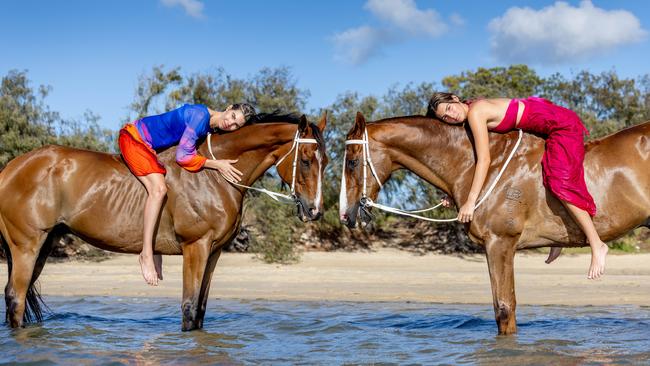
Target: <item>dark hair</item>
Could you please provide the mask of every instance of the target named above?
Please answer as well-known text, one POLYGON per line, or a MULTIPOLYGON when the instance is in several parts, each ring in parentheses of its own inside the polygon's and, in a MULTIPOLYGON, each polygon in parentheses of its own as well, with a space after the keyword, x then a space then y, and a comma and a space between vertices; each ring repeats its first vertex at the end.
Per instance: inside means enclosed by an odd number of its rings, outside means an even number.
POLYGON ((238 104, 233 104, 229 107, 233 110, 240 110, 242 113, 244 117, 245 122, 249 122, 256 114, 255 108, 251 105, 247 103, 236 103, 238 104))
POLYGON ((428 104, 426 116, 431 117, 439 118, 436 113, 438 106, 442 103, 456 103, 458 102, 452 98, 457 97, 461 103, 465 101, 459 97, 455 94, 446 92, 435 92, 430 99, 428 104))
POLYGON ((298 124, 300 121, 300 115, 293 113, 284 113, 277 109, 269 113, 264 113, 264 112, 256 114, 249 119, 248 123, 260 123, 283 122, 298 124))

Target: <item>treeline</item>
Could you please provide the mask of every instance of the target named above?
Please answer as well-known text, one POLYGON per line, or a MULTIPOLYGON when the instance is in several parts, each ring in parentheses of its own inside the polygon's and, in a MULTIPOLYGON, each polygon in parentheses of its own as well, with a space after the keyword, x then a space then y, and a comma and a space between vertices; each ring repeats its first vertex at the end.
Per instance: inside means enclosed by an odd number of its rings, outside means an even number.
MULTIPOLYGON (((569 77, 558 74, 543 78, 526 65, 514 65, 509 67, 481 68, 446 77, 441 80, 393 86, 381 95, 361 96, 353 90, 340 94, 333 103, 320 110, 305 111, 310 92, 297 86, 296 79, 289 68, 265 68, 248 78, 235 78, 222 69, 199 73, 183 73, 180 68, 155 67, 149 72, 140 76, 133 101, 129 107, 131 114, 123 122, 147 115, 164 112, 185 103, 201 103, 220 110, 233 103, 247 102, 256 106, 258 111, 267 112, 278 110, 306 114, 315 122, 324 109, 329 111, 328 126, 325 132, 330 160, 326 173, 324 199, 326 211, 322 220, 315 223, 303 224, 294 218, 293 208, 250 193, 245 205, 243 231, 236 248, 258 252, 265 260, 286 262, 297 259, 296 248, 335 249, 367 248, 374 241, 379 240, 401 248, 417 251, 465 252, 478 250, 477 246, 470 243, 457 224, 438 225, 391 217, 375 212, 375 225, 363 232, 351 231, 340 225, 338 217, 338 201, 343 141, 357 111, 362 111, 368 120, 404 115, 425 114, 429 96, 436 90, 451 91, 465 98, 542 96, 576 111, 582 118, 591 133, 590 138, 597 138, 615 131, 650 119, 650 75, 644 75, 634 78, 620 78, 615 71, 594 74, 584 70, 569 77)), ((116 132, 100 128, 98 116, 89 111, 79 120, 63 119, 58 112, 51 110, 45 101, 50 87, 31 87, 26 71, 10 71, 2 80, 0 92, 0 168, 15 156, 43 145, 54 143, 115 153, 116 132)), ((406 171, 399 171, 383 190, 380 199, 405 208, 419 207, 438 200, 438 191, 406 171)), ((282 183, 271 170, 256 184, 278 190, 282 183)), ((437 215, 451 217, 455 211, 446 210, 437 215)))
POLYGON ((99 127, 99 117, 88 110, 81 119, 65 119, 61 117, 59 112, 51 110, 44 100, 52 89, 48 86, 32 87, 26 71, 17 71, 13 70, 3 77, 0 87, 0 169, 13 158, 24 153, 47 144, 59 144, 101 151, 108 151, 113 148, 116 132, 99 127))

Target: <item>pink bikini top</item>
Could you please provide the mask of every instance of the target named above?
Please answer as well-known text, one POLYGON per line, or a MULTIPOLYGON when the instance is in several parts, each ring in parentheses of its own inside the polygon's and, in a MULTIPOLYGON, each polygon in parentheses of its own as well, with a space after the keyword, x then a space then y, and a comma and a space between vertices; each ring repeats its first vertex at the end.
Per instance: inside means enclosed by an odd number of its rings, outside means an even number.
MULTIPOLYGON (((509 104, 503 119, 497 126, 492 129, 493 132, 501 133, 505 133, 515 129, 516 125, 520 99, 514 98, 509 102, 509 104)), ((523 114, 520 123, 525 119, 523 114)), ((528 108, 524 108, 524 114, 526 112, 528 108)))

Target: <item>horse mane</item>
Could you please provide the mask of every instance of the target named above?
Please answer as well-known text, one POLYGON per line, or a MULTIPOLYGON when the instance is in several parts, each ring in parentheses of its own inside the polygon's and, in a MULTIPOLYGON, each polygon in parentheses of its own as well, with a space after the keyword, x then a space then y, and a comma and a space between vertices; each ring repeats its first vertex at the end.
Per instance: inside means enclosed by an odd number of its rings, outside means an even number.
MULTIPOLYGON (((279 122, 294 124, 300 123, 301 117, 295 113, 283 113, 279 110, 276 110, 270 113, 260 113, 251 118, 247 124, 259 124, 279 122)), ((323 156, 326 152, 326 147, 324 137, 318 126, 313 123, 308 124, 311 129, 317 144, 319 150, 323 156)))
POLYGON ((277 109, 270 113, 259 113, 255 115, 249 119, 246 124, 268 123, 277 122, 282 122, 296 124, 300 123, 300 116, 295 113, 283 113, 278 109, 277 109))
POLYGON ((421 118, 432 119, 438 121, 439 121, 437 118, 424 115, 406 115, 408 116, 403 116, 389 117, 376 120, 372 121, 366 121, 366 123, 370 125, 382 123, 400 123, 404 121, 405 120, 409 120, 415 118, 421 118))

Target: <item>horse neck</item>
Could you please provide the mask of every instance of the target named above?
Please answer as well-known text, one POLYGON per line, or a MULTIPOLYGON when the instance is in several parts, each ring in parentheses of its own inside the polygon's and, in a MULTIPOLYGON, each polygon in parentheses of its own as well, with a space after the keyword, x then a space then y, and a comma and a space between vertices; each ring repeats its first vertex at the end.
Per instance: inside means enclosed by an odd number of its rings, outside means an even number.
POLYGON ((390 171, 385 175, 387 176, 394 171, 403 168, 408 169, 420 177, 453 197, 466 194, 469 190, 473 173, 474 157, 473 148, 464 127, 445 124, 434 119, 420 116, 400 118, 368 125, 368 131, 372 138, 384 146, 388 153, 391 163, 390 171))
MULTIPOLYGON (((286 123, 266 123, 247 126, 239 130, 221 135, 213 135, 211 141, 214 154, 217 159, 237 159, 236 168, 242 172, 242 178, 239 183, 246 185, 251 185, 273 165, 280 157, 280 148, 294 139, 297 125, 286 123)), ((209 157, 207 141, 200 146, 199 151, 209 157)))

